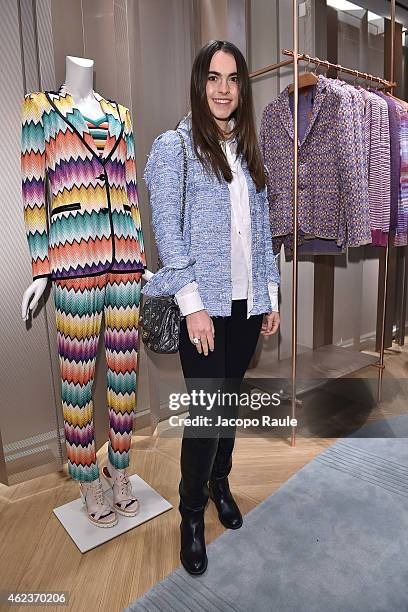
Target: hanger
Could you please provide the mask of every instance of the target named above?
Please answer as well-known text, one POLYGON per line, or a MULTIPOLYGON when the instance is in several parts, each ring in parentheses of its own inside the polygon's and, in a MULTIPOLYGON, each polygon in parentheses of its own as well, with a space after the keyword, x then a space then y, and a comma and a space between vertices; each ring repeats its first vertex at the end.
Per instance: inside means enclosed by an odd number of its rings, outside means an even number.
MULTIPOLYGON (((304 72, 299 75, 298 82, 298 90, 308 87, 316 85, 318 82, 318 76, 314 72, 306 71, 310 64, 310 59, 308 59, 308 63, 304 72)), ((289 94, 293 93, 294 89, 294 84, 292 83, 289 87, 289 94)))
POLYGON ((393 99, 406 108, 408 108, 408 102, 400 99, 387 91, 384 93, 389 97, 393 99))
MULTIPOLYGON (((359 86, 358 84, 359 74, 358 70, 353 70, 354 74, 354 78, 350 84, 352 86, 356 88, 360 87, 359 86)), ((361 87, 363 87, 362 85, 361 87)))

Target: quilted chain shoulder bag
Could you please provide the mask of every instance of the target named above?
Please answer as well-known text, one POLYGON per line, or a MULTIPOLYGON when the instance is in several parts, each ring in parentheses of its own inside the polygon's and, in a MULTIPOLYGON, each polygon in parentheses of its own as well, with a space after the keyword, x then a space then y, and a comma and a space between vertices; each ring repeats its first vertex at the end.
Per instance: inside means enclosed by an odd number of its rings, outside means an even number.
MULTIPOLYGON (((178 304, 173 296, 148 297, 143 304, 139 318, 139 325, 142 329, 142 337, 143 341, 148 348, 154 352, 159 353, 176 353, 179 348, 179 341, 181 314, 178 304)), ((181 231, 183 235, 187 179, 187 152, 184 139, 180 132, 176 130, 179 136, 182 145, 184 162, 183 167, 183 182, 181 216, 181 231)), ((160 257, 158 268, 161 267, 160 257)))

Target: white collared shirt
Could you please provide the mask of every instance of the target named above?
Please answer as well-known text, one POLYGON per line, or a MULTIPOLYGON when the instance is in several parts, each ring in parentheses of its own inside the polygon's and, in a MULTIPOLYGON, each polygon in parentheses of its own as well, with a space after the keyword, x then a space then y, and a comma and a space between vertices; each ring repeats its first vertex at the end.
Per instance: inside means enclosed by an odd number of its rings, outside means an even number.
MULTIPOLYGON (((246 178, 239 159, 235 156, 236 145, 235 141, 225 141, 221 143, 232 171, 233 179, 228 185, 230 193, 231 205, 231 265, 232 299, 247 299, 247 319, 253 307, 251 235, 251 223, 248 188, 246 178)), ((196 281, 192 281, 174 295, 183 316, 204 309, 196 281)), ((278 287, 277 283, 270 281, 268 287, 273 312, 278 310, 278 287)))

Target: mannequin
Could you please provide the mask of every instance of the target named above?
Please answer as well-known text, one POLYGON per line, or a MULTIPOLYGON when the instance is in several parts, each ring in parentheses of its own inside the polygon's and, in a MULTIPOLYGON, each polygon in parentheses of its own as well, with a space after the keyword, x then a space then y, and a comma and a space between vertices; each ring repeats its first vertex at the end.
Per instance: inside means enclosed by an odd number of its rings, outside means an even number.
MULTIPOLYGON (((95 98, 93 88, 93 73, 94 61, 90 59, 68 56, 66 58, 66 77, 63 86, 63 91, 68 92, 72 95, 78 108, 80 109, 81 113, 93 119, 98 120, 101 116, 101 107, 99 101, 95 98)), ((48 278, 38 278, 33 281, 26 290, 23 295, 22 304, 22 316, 23 320, 28 320, 31 311, 34 311, 48 284, 48 278)), ((146 269, 142 277, 147 281, 153 276, 153 273, 146 269)))
POLYGON ((117 513, 130 518, 139 511, 139 503, 133 492, 126 470, 129 465, 133 419, 135 414, 139 341, 138 326, 142 277, 149 279, 153 274, 147 271, 136 181, 135 149, 130 109, 93 91, 93 60, 67 56, 66 61, 66 80, 58 91, 33 92, 24 96, 22 122, 22 187, 25 223, 32 262, 33 281, 24 293, 22 304, 22 316, 25 321, 43 294, 49 280, 53 285, 61 381, 61 394, 68 461, 68 474, 79 481, 81 497, 91 522, 98 527, 113 527, 118 521, 117 513), (92 392, 98 343, 103 317, 107 371, 107 398, 109 421, 108 463, 101 472, 113 490, 113 503, 107 503, 102 486, 95 448, 92 392), (49 212, 46 203, 47 178, 51 196, 49 212))

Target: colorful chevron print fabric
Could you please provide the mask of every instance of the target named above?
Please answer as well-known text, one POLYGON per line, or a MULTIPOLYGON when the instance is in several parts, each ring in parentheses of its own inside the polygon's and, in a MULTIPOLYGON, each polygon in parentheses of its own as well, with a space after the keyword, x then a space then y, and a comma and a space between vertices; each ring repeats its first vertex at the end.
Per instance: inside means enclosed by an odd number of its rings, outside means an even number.
POLYGON ((98 94, 94 94, 107 118, 108 132, 103 151, 99 151, 85 119, 75 105, 72 96, 61 89, 57 92, 38 92, 26 95, 23 102, 21 151, 22 185, 25 223, 29 248, 31 254, 33 278, 50 275, 52 279, 75 278, 109 272, 143 271, 146 265, 137 190, 134 140, 129 109, 105 99, 98 94), (46 194, 47 178, 50 189, 50 213, 47 215, 46 194))
POLYGON ((142 272, 136 273, 110 273, 75 279, 56 280, 53 284, 56 313, 57 336, 62 386, 61 391, 69 474, 75 479, 81 481, 92 481, 99 476, 95 450, 92 389, 102 316, 105 315, 105 330, 104 334, 107 369, 107 399, 109 415, 109 438, 108 453, 111 464, 119 469, 128 467, 133 422, 135 411, 135 397, 139 343, 138 327, 142 272))
POLYGON ((99 121, 89 118, 83 115, 90 133, 92 136, 100 156, 102 157, 105 146, 106 140, 108 136, 109 125, 106 116, 101 118, 99 121))

